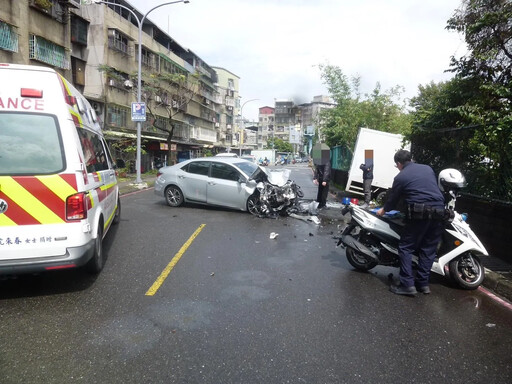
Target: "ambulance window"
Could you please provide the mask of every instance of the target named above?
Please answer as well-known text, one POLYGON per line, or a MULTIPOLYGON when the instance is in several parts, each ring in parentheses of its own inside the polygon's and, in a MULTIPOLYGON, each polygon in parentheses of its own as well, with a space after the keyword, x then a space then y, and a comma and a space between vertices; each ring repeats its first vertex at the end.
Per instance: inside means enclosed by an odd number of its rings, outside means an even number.
POLYGON ((107 143, 106 144, 105 140, 102 140, 105 150, 109 163, 113 168, 114 162, 109 149, 107 143))
POLYGON ((6 112, 0 114, 0 174, 19 175, 51 174, 61 172, 65 167, 65 157, 57 119, 52 115, 14 113, 6 112))
POLYGON ((77 128, 78 133, 80 138, 84 155, 84 159, 86 166, 87 172, 90 173, 106 170, 110 167, 108 167, 107 155, 105 150, 100 136, 90 131, 81 128, 77 128))

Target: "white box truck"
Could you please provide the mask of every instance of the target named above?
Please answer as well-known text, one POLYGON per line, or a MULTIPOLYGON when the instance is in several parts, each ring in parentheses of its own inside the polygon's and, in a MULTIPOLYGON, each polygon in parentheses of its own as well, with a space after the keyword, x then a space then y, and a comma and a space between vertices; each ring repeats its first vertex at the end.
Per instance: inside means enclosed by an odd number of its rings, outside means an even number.
POLYGON ((400 149, 405 149, 410 150, 410 143, 404 143, 404 137, 400 134, 396 134, 364 128, 360 128, 354 149, 346 187, 346 191, 359 195, 364 195, 363 190, 363 172, 360 168, 361 164, 365 163, 365 159, 373 159, 374 167, 373 171, 372 192, 372 200, 381 201, 387 191, 392 185, 394 177, 398 174, 398 170, 395 166, 393 158, 395 153, 400 149))

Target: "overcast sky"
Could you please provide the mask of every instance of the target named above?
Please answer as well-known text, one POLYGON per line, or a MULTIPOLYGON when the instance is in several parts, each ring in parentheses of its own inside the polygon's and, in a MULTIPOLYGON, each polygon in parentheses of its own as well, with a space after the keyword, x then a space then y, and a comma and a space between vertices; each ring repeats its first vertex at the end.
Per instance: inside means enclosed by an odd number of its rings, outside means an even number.
MULTIPOLYGON (((385 91, 396 85, 404 86, 407 99, 417 95, 418 85, 450 79, 452 75, 444 72, 449 66, 451 56, 461 56, 467 52, 461 36, 445 29, 447 21, 460 5, 461 0, 191 0, 188 4, 181 3, 164 6, 150 13, 147 17, 183 46, 191 50, 209 65, 223 67, 240 77, 241 103, 255 98, 243 107, 244 118, 257 119, 259 106, 274 106, 274 99, 293 99, 296 103, 311 102, 313 97, 327 92, 320 76, 319 63, 339 66, 348 77, 361 75, 363 93, 372 91, 378 81, 385 91)), ((144 14, 164 0, 129 0, 132 5, 144 14)))

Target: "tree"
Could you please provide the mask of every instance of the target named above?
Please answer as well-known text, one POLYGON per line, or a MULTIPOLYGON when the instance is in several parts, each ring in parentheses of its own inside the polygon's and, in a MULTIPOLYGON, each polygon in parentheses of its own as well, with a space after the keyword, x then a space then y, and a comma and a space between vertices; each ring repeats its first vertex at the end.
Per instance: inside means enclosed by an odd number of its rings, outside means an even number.
MULTIPOLYGON (((146 103, 147 120, 152 127, 163 132, 167 133, 168 156, 168 160, 172 159, 171 145, 177 123, 176 119, 184 114, 187 110, 188 105, 198 93, 199 87, 199 74, 193 74, 183 71, 178 71, 175 73, 164 72, 147 74, 142 80, 142 87, 141 91, 142 101, 146 103), (158 117, 163 115, 167 116, 165 120, 158 117)), ((125 75, 118 72, 115 68, 107 66, 100 66, 99 71, 107 73, 108 77, 120 82, 123 82, 129 79, 132 84, 137 84, 137 74, 125 75)), ((137 87, 135 86, 130 89, 133 94, 137 94, 137 87)))
POLYGON ((283 140, 279 138, 271 138, 267 140, 267 148, 265 149, 274 149, 279 152, 293 152, 293 147, 290 143, 283 140))
POLYGON ((331 147, 339 145, 346 145, 349 149, 354 147, 359 128, 364 127, 387 132, 406 134, 410 132, 410 118, 405 111, 405 104, 400 105, 399 101, 404 87, 397 86, 383 93, 379 82, 371 94, 360 95, 360 86, 361 78, 357 76, 349 79, 339 67, 330 65, 320 65, 321 76, 332 98, 336 104, 336 108, 326 109, 321 112, 318 122, 318 126, 321 132, 319 136, 331 147))
POLYGON ((142 98, 146 103, 147 111, 150 117, 150 122, 152 126, 159 130, 167 133, 168 160, 172 159, 171 145, 176 126, 175 118, 187 111, 187 106, 194 98, 198 92, 199 88, 199 75, 195 74, 177 73, 156 73, 151 75, 143 82, 142 89, 142 98), (159 110, 166 114, 168 118, 168 122, 157 118, 159 110))
POLYGON ((437 84, 433 82, 424 86, 419 85, 419 95, 411 99, 410 105, 413 109, 411 134, 406 136, 413 145, 413 153, 416 161, 429 164, 437 171, 451 167, 458 168, 462 171, 467 170, 470 164, 477 163, 482 160, 477 154, 482 153, 481 143, 473 139, 474 131, 471 119, 461 113, 460 106, 468 103, 474 95, 480 85, 473 80, 465 80, 456 78, 437 84))
POLYGON ((473 192, 486 196, 508 200, 512 199, 512 155, 510 148, 512 141, 512 4, 511 0, 463 0, 461 6, 448 21, 446 28, 463 34, 469 53, 460 59, 452 57, 450 67, 455 76, 454 80, 447 83, 420 88, 420 95, 414 99, 412 105, 416 110, 414 119, 413 144, 421 142, 430 149, 419 154, 430 158, 431 162, 438 165, 455 163, 467 169, 472 179, 473 192), (450 143, 446 136, 454 137, 456 130, 464 134, 450 143))

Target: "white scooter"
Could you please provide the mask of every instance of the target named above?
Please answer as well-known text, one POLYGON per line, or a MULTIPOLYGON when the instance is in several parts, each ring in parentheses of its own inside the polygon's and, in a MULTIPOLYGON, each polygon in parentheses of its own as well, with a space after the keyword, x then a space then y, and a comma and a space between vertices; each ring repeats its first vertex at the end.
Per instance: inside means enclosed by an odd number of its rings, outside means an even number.
MULTIPOLYGON (((466 185, 464 177, 459 171, 452 169, 446 169, 439 174, 439 187, 445 196, 447 212, 451 213, 449 220, 445 220, 445 227, 435 260, 431 271, 443 276, 449 277, 461 288, 470 290, 478 288, 484 280, 485 272, 479 257, 488 255, 487 251, 466 221, 466 215, 457 213, 454 208, 458 190, 466 185)), ((351 220, 342 232, 338 245, 346 248, 346 256, 350 264, 358 270, 368 271, 378 265, 399 267, 398 246, 400 238, 400 231, 404 224, 402 214, 379 217, 376 213, 349 202, 344 208, 344 214, 351 212, 351 220)), ((412 262, 417 264, 417 255, 412 262)))

